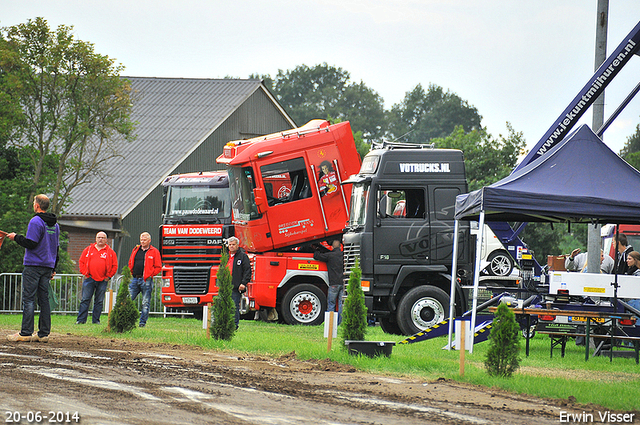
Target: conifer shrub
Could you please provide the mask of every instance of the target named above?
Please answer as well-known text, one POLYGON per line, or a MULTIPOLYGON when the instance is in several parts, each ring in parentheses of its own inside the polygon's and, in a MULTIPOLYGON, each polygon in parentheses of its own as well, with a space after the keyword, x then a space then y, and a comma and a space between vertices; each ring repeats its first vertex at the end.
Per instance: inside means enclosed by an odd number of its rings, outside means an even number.
POLYGON ((357 259, 349 278, 347 289, 347 296, 344 303, 343 310, 343 317, 340 330, 343 340, 355 340, 360 341, 364 340, 367 329, 367 311, 365 303, 364 293, 361 287, 361 269, 359 263, 359 259, 357 259))
POLYGON ((224 247, 217 275, 217 280, 218 294, 214 299, 212 321, 210 332, 213 339, 230 341, 233 337, 235 332, 235 305, 232 298, 232 292, 233 288, 231 272, 227 266, 229 258, 228 250, 224 247))
POLYGON ((108 321, 109 330, 119 333, 128 332, 135 328, 139 313, 134 302, 131 298, 129 292, 129 285, 131 281, 131 272, 127 265, 122 270, 123 277, 117 294, 115 306, 114 306, 108 321))
POLYGON ((489 337, 489 347, 485 362, 485 366, 489 375, 494 376, 509 377, 519 368, 520 359, 518 356, 520 348, 519 326, 512 310, 507 307, 506 304, 500 304, 496 311, 489 337))

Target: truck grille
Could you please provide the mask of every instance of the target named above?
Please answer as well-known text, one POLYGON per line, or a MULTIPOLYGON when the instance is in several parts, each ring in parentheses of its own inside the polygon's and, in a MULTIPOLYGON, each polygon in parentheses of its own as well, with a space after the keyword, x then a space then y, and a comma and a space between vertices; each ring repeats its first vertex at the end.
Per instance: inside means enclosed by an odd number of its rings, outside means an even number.
POLYGON ((221 250, 222 238, 192 238, 194 237, 183 238, 164 238, 162 246, 162 259, 165 264, 186 263, 208 263, 219 264, 221 255, 221 250))
POLYGON ((181 267, 177 266, 173 268, 173 275, 176 294, 207 294, 209 287, 209 279, 211 267, 181 267))
POLYGON ((351 272, 355 265, 356 260, 360 257, 360 243, 350 243, 348 244, 344 244, 343 249, 344 247, 344 276, 345 282, 348 281, 351 272))

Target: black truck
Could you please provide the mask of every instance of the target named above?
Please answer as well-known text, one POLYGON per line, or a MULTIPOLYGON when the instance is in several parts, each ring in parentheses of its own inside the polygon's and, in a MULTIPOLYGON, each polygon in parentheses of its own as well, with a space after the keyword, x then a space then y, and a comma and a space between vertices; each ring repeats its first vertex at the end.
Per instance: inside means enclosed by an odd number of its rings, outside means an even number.
MULTIPOLYGON (((460 150, 437 149, 430 145, 384 143, 374 148, 364 159, 360 172, 343 183, 353 183, 350 218, 343 237, 346 280, 359 257, 362 274, 362 285, 369 314, 380 322, 382 329, 388 333, 411 335, 428 328, 449 317, 449 312, 455 203, 457 195, 468 192, 463 154, 460 150)), ((472 277, 473 245, 468 221, 460 226, 457 274, 461 284, 457 288, 456 314, 464 313, 466 306, 466 297, 461 286, 472 277)))

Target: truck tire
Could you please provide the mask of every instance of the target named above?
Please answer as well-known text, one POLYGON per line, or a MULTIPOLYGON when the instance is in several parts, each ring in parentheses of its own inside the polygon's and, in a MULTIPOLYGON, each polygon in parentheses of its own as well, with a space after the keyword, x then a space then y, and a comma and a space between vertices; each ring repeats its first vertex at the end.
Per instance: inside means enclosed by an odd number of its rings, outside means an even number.
POLYGON ((505 251, 500 250, 492 252, 488 259, 489 264, 486 268, 489 274, 495 276, 509 276, 512 271, 514 266, 513 261, 510 255, 505 251))
POLYGON ((202 321, 203 319, 203 308, 201 307, 195 307, 197 308, 192 308, 188 310, 191 312, 192 312, 193 316, 196 320, 202 321))
POLYGON ((449 297, 442 289, 432 286, 420 286, 412 289, 403 296, 398 306, 397 321, 400 329, 404 335, 410 336, 429 328, 448 318, 449 314, 449 297))
POLYGON ((324 315, 327 305, 326 297, 322 290, 314 285, 308 284, 298 284, 289 289, 283 298, 281 312, 284 319, 287 324, 294 325, 298 324, 305 325, 318 325, 322 323, 324 319, 324 315))
POLYGON ((396 335, 401 335, 403 334, 397 322, 391 322, 390 318, 388 317, 384 317, 379 319, 381 328, 385 333, 396 335))

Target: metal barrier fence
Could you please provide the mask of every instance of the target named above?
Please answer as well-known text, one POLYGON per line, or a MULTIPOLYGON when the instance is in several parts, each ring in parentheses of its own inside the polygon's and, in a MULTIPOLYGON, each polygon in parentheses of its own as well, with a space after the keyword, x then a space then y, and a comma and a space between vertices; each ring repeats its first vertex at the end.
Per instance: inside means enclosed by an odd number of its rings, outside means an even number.
MULTIPOLYGON (((52 313, 67 314, 77 314, 79 309, 82 296, 82 283, 85 277, 80 274, 57 274, 51 282, 50 290, 55 294, 58 301, 58 308, 52 309, 52 313)), ((0 278, 0 313, 22 313, 22 277, 20 273, 1 273, 0 278)), ((161 277, 155 277, 153 291, 150 304, 150 315, 184 314, 184 312, 167 311, 161 302, 161 277)), ((109 289, 113 289, 113 304, 123 276, 118 275, 109 281, 104 307, 106 314, 109 304, 109 289)), ((135 301, 138 309, 142 308, 142 297, 140 294, 135 301)), ((89 313, 93 308, 93 298, 89 307, 89 313)))

